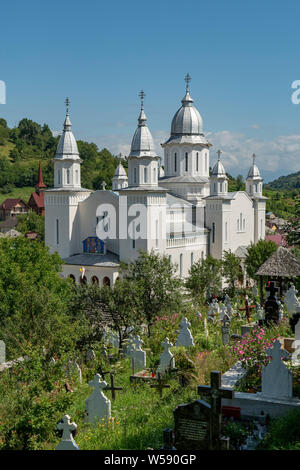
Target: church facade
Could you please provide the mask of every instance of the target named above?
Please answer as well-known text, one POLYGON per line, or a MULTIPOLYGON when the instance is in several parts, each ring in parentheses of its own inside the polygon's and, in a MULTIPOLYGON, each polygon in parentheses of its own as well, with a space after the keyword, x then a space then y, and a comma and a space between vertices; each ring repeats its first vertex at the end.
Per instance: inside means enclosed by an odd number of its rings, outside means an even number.
POLYGON ((166 254, 177 267, 178 275, 185 278, 194 263, 210 254, 216 258, 221 259, 225 250, 230 250, 238 255, 244 253, 249 244, 265 238, 265 198, 262 194, 263 181, 254 159, 246 180, 246 191, 229 192, 227 176, 218 151, 218 159, 210 173, 210 144, 204 135, 202 118, 195 106, 189 91, 189 75, 186 79, 186 91, 179 108, 172 120, 170 137, 162 145, 164 152, 164 171, 160 164, 161 160, 155 151, 152 137, 148 126, 143 103, 144 93, 141 91, 141 108, 128 159, 128 175, 120 162, 112 181, 112 190, 102 190, 92 191, 81 187, 80 169, 81 163, 76 141, 72 132, 67 103, 67 112, 54 163, 54 188, 45 190, 45 240, 51 252, 57 251, 64 261, 63 274, 78 282, 112 285, 119 276, 121 261, 129 263, 137 258, 140 250, 166 254))

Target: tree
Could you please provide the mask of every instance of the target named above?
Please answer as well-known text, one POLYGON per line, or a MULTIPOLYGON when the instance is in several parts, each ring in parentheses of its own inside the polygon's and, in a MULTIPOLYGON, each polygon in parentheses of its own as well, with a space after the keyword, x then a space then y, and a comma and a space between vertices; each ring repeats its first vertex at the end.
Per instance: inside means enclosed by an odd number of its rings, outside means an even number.
POLYGON ((248 254, 245 260, 245 263, 248 275, 253 279, 259 279, 254 275, 260 267, 277 249, 277 245, 272 241, 267 241, 261 239, 255 244, 251 243, 249 247, 247 248, 248 254))
POLYGON ((239 174, 238 176, 237 174, 236 181, 236 190, 239 191, 244 189, 244 187, 243 176, 239 174))
POLYGON ((67 304, 72 293, 69 282, 59 276, 62 262, 58 254, 49 254, 49 250, 41 242, 28 240, 22 237, 15 238, 0 238, 0 336, 7 344, 8 355, 13 358, 25 353, 23 349, 24 345, 29 344, 55 352, 72 349, 77 332, 75 326, 70 321, 67 314, 67 304))
POLYGON ((221 275, 222 261, 216 259, 209 255, 206 259, 199 259, 198 262, 194 263, 189 271, 189 275, 185 285, 191 292, 194 297, 199 301, 204 301, 207 290, 210 295, 218 293, 221 289, 222 283, 221 279, 221 275))
POLYGON ((38 233, 38 236, 40 240, 44 240, 44 233, 45 229, 44 224, 44 216, 40 216, 33 211, 29 211, 28 213, 19 215, 17 218, 18 222, 17 226, 17 230, 21 232, 22 234, 26 234, 28 232, 34 232, 38 233))
POLYGON ((230 251, 224 251, 222 266, 222 274, 229 285, 230 290, 233 297, 235 294, 235 283, 239 280, 241 273, 240 259, 233 253, 229 250, 230 251))
POLYGON ((102 339, 105 327, 109 326, 118 332, 120 348, 128 335, 128 328, 132 326, 136 327, 141 324, 142 319, 139 307, 139 297, 136 292, 137 288, 134 282, 127 279, 120 279, 111 287, 106 286, 88 285, 83 286, 74 285, 74 294, 69 305, 69 310, 70 314, 74 320, 78 320, 85 325, 77 344, 78 348, 81 349, 102 339))
POLYGON ((126 278, 135 283, 136 287, 136 294, 139 298, 139 303, 142 314, 148 325, 148 335, 151 336, 151 327, 157 314, 164 313, 169 313, 173 310, 177 311, 181 309, 182 301, 182 280, 176 276, 176 266, 172 264, 167 255, 156 254, 153 250, 149 254, 145 252, 141 251, 137 260, 128 266, 125 274, 126 278))

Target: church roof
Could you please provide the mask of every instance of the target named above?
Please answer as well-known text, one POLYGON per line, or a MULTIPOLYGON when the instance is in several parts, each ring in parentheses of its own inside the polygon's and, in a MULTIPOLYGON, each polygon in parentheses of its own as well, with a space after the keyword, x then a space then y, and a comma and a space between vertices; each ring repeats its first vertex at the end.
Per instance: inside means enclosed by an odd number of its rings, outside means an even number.
POLYGON ((300 261, 287 249, 281 246, 263 263, 255 274, 257 275, 261 275, 277 277, 295 277, 300 276, 300 261))
POLYGON ((114 174, 114 178, 122 178, 126 177, 127 179, 127 175, 125 170, 122 164, 120 162, 116 169, 114 174))
MULTIPOLYGON (((135 132, 132 140, 130 152, 128 157, 136 157, 140 158, 145 157, 157 157, 154 148, 154 144, 152 136, 150 131, 147 126, 146 121, 147 123, 147 118, 144 111, 143 105, 143 101, 142 101, 141 108, 140 114, 138 120, 138 126, 135 132)), ((141 92, 142 96, 142 100, 143 100, 144 94, 145 93, 141 92)))
POLYGON ((197 176, 181 176, 169 177, 165 177, 159 178, 159 182, 163 183, 161 184, 168 183, 206 183, 210 181, 207 177, 197 176))
POLYGON ((257 178, 261 179, 260 171, 255 163, 256 155, 254 154, 252 155, 253 161, 253 163, 248 172, 248 174, 247 178, 257 178))
POLYGON ((227 177, 225 169, 219 157, 218 160, 214 166, 212 170, 211 176, 218 176, 227 177))
POLYGON ((118 256, 112 253, 108 253, 104 255, 100 254, 90 253, 92 254, 84 253, 80 253, 82 254, 77 254, 64 259, 65 263, 69 265, 91 266, 112 267, 119 267, 120 264, 118 256))
POLYGON ((75 138, 71 129, 72 126, 67 109, 66 118, 65 117, 63 132, 61 136, 58 144, 55 159, 71 159, 76 160, 80 159, 77 144, 75 138))

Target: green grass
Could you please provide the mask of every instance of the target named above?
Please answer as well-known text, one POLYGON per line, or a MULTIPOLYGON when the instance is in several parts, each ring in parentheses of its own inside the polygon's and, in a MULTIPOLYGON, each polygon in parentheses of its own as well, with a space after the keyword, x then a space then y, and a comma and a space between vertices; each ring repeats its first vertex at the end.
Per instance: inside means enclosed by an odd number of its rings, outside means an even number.
POLYGON ((7 157, 9 158, 10 151, 15 147, 15 144, 7 140, 3 146, 0 146, 0 157, 7 157))
POLYGON ((27 203, 32 192, 34 192, 35 188, 33 187, 24 187, 22 188, 16 188, 9 192, 5 194, 0 193, 0 204, 5 200, 8 198, 20 198, 24 200, 27 203))

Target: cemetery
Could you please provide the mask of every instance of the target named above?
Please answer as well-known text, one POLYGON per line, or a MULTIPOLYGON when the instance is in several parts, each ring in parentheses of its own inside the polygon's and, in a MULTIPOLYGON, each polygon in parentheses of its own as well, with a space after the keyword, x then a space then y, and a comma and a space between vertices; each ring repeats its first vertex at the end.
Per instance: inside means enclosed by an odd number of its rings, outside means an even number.
MULTIPOLYGON (((174 274, 172 264, 163 256, 143 254, 137 263, 142 282, 128 274, 113 287, 75 285, 52 272, 51 289, 56 281, 60 299, 62 290, 66 300, 64 322, 59 317, 43 317, 47 336, 27 316, 27 328, 17 328, 18 319, 1 329, 0 356, 0 450, 174 450, 191 452, 195 450, 241 450, 298 448, 300 444, 299 420, 300 416, 300 304, 297 276, 293 275, 286 285, 264 276, 262 286, 227 290, 217 275, 211 279, 209 293, 206 287, 199 291, 186 282, 185 290, 174 274), (147 288, 153 295, 150 302, 147 288)), ((202 268, 210 263, 209 259, 202 262, 202 268)))

